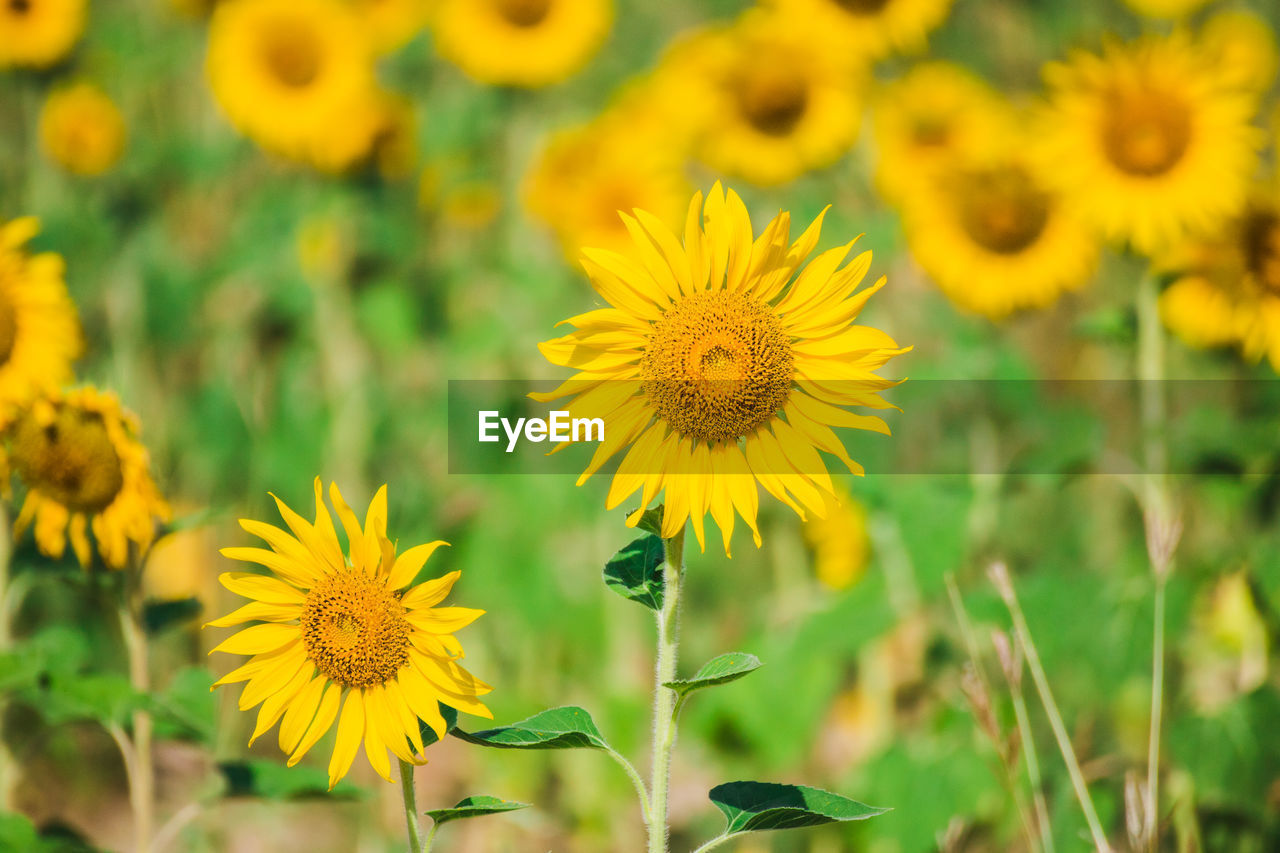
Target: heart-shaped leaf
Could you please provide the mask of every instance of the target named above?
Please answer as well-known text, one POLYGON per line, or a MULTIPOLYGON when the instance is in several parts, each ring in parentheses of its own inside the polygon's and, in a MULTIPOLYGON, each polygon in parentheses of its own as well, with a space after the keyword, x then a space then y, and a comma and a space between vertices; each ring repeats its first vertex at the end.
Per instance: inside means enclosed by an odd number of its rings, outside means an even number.
POLYGON ((742 832, 808 827, 835 822, 866 819, 883 813, 889 809, 872 807, 837 794, 806 786, 743 781, 721 784, 709 792, 710 800, 725 814, 728 824, 724 834, 730 835, 742 832))
POLYGON ((451 808, 430 810, 424 813, 437 824, 441 824, 451 821, 513 811, 528 808, 528 804, 504 800, 496 797, 482 795, 465 798, 451 808))
POLYGON ((514 724, 471 733, 456 728, 452 733, 455 737, 480 746, 509 749, 553 749, 586 748, 609 749, 608 745, 589 714, 582 708, 575 706, 565 706, 544 711, 514 724))
POLYGON ((763 664, 756 656, 747 653, 735 652, 718 656, 707 662, 691 679, 679 680, 664 683, 665 686, 673 690, 682 697, 696 690, 728 683, 736 680, 759 668, 763 664))
POLYGON ((654 610, 661 610, 663 604, 664 580, 661 568, 665 553, 663 541, 657 535, 647 534, 630 543, 622 549, 606 564, 603 575, 605 583, 620 595, 654 610))

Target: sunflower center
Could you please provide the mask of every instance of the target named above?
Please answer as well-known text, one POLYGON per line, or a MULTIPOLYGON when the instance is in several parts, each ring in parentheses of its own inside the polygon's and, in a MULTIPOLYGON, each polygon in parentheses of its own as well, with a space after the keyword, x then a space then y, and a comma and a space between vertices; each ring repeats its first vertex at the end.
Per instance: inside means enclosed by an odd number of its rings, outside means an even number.
POLYGON ((832 0, 836 4, 849 13, 856 15, 874 15, 882 11, 894 1, 892 0, 832 0))
POLYGON ((13 429, 12 454, 16 470, 27 484, 74 512, 97 513, 111 504, 124 485, 124 477, 120 459, 101 416, 64 405, 58 408, 53 419, 47 423, 40 423, 29 413, 18 420, 13 429))
POLYGON ((955 186, 957 209, 961 225, 968 236, 985 249, 1000 254, 1015 254, 1028 248, 1040 238, 1048 221, 1050 209, 1048 196, 1036 188, 1026 173, 1018 167, 1004 167, 969 173, 960 177, 955 186))
POLYGON ((407 663, 410 626, 405 617, 405 608, 384 581, 359 569, 349 568, 327 576, 308 593, 301 618, 302 636, 307 654, 325 676, 345 686, 362 687, 388 682, 407 663))
POLYGON ((1262 285, 1272 292, 1280 294, 1280 215, 1272 211, 1255 211, 1246 221, 1243 234, 1246 261, 1250 271, 1262 285))
POLYGON ((299 21, 281 22, 268 32, 262 44, 262 57, 270 74, 284 86, 292 88, 303 88, 311 84, 319 75, 322 64, 322 49, 316 34, 307 23, 299 21))
POLYGON ((1158 92, 1151 91, 1112 99, 1103 129, 1103 142, 1106 155, 1122 171, 1144 177, 1153 177, 1166 173, 1179 162, 1188 149, 1191 139, 1191 115, 1185 103, 1176 97, 1158 92))
POLYGON ((515 26, 525 28, 531 28, 543 22, 549 13, 552 5, 552 0, 495 0, 498 11, 507 22, 515 26))
POLYGON ((8 7, 15 15, 25 15, 30 9, 30 0, 8 0, 8 7))
POLYGON ((17 336, 17 322, 15 309, 7 293, 0 289, 0 364, 6 363, 11 355, 17 336))
POLYGON ((737 440, 769 421, 788 400, 792 383, 794 359, 790 342, 776 314, 764 303, 740 293, 721 292, 688 295, 667 310, 654 326, 641 366, 642 388, 660 418, 681 435, 712 442, 737 440))
POLYGON ((917 117, 912 128, 912 137, 916 145, 930 148, 943 147, 949 142, 951 134, 951 125, 945 120, 938 117, 917 117))
POLYGON ((808 88, 802 78, 795 74, 778 73, 779 69, 756 67, 743 76, 736 89, 742 114, 755 129, 764 134, 781 137, 791 133, 803 117, 808 106, 808 88))

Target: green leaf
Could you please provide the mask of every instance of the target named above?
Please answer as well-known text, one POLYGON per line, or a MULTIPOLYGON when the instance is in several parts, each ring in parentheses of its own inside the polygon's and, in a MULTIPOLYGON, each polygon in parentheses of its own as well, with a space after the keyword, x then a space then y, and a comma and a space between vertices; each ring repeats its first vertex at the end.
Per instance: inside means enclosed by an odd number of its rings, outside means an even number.
MULTIPOLYGON (((661 530, 664 506, 660 504, 643 512, 636 526, 640 529, 661 537, 661 530)), ((629 512, 628 517, 633 513, 629 512)))
POLYGON ((147 697, 136 691, 126 677, 115 674, 84 673, 76 675, 59 674, 50 678, 47 689, 40 691, 40 711, 48 721, 55 723, 86 719, 124 724, 131 712, 147 704, 147 697))
POLYGON ((143 623, 148 634, 157 634, 168 628, 192 622, 198 617, 202 609, 202 604, 198 598, 193 597, 184 599, 166 600, 151 599, 144 604, 143 615, 143 623))
POLYGON ((759 668, 763 664, 756 656, 748 653, 735 652, 717 656, 703 665, 691 679, 679 680, 663 683, 677 693, 681 698, 699 689, 725 684, 737 680, 759 668))
POLYGON ((720 785, 709 791, 709 798, 725 814, 728 824, 724 834, 729 835, 741 832, 798 828, 837 822, 866 819, 883 813, 890 809, 872 807, 836 794, 810 787, 784 784, 739 781, 720 785))
POLYGON ((482 795, 465 798, 451 808, 430 810, 424 813, 437 824, 442 824, 454 820, 464 819, 518 810, 528 808, 528 804, 505 800, 495 797, 482 795))
POLYGON ((586 748, 609 749, 608 745, 589 714, 582 708, 575 706, 565 706, 544 711, 511 725, 470 733, 458 729, 452 732, 455 737, 480 746, 509 749, 553 749, 586 748))
POLYGON ((208 687, 216 678, 206 667, 190 666, 177 671, 163 691, 152 697, 152 705, 155 710, 158 729, 164 736, 193 737, 203 743, 212 744, 214 739, 218 698, 208 687))
POLYGON ((39 842, 39 836, 34 826, 25 816, 15 813, 0 813, 0 850, 32 850, 37 849, 39 842))
MULTIPOLYGON (((302 763, 291 768, 279 761, 261 760, 221 762, 218 767, 227 781, 226 796, 248 796, 272 799, 281 799, 325 795, 329 794, 327 770, 302 763)), ((360 790, 345 779, 338 782, 332 791, 334 795, 359 795, 360 790)))
POLYGON ((664 543, 657 535, 647 534, 630 543, 618 552, 606 565, 603 574, 605 583, 618 594, 654 610, 661 610, 663 604, 664 582, 661 566, 664 559, 664 543))
MULTIPOLYGON (((457 727, 458 717, 457 710, 442 703, 438 703, 439 710, 446 723, 446 735, 457 727)), ((439 739, 434 730, 419 718, 420 734, 424 747, 436 743, 439 739)))

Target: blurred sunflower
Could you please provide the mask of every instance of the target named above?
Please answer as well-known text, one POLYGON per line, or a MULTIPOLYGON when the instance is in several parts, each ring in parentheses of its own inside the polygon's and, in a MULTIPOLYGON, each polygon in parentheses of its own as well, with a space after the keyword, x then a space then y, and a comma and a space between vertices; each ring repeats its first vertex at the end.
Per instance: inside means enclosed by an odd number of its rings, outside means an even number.
POLYGON ((1161 19, 1175 19, 1185 17, 1205 4, 1208 0, 1125 0, 1126 4, 1134 11, 1147 17, 1161 19))
POLYGON ((1010 140, 987 154, 956 158, 938 170, 931 185, 912 194, 904 208, 904 223, 912 255, 955 305, 997 321, 1018 310, 1049 307, 1064 291, 1075 290, 1087 283, 1095 268, 1100 248, 1096 237, 1065 206, 1060 195, 1048 188, 1017 152, 1023 147, 1010 140))
POLYGON ((0 225, 0 425, 14 416, 11 409, 41 391, 64 384, 72 379, 71 362, 81 354, 82 343, 76 309, 67 292, 63 259, 55 253, 28 254, 23 246, 38 232, 37 219, 21 218, 0 225))
POLYGON ((330 170, 340 169, 367 153, 377 130, 380 112, 367 31, 351 6, 338 0, 227 0, 218 5, 211 20, 206 69, 213 92, 233 125, 268 150, 330 170))
POLYGON ((610 458, 626 449, 605 502, 610 509, 642 489, 641 508, 627 518, 632 527, 661 491, 665 494, 661 534, 670 539, 691 522, 700 546, 704 547, 704 515, 709 512, 721 531, 727 554, 737 512, 746 521, 759 547, 757 484, 805 518, 805 508, 822 517, 834 488, 818 448, 836 456, 854 473, 861 473, 830 426, 889 432, 881 418, 848 413, 842 406, 889 407, 877 392, 897 384, 872 372, 903 350, 881 331, 852 323, 870 296, 885 282, 854 292, 872 262, 868 251, 838 270, 853 243, 819 254, 792 282, 792 277, 817 244, 822 216, 791 244, 789 212, 780 213, 754 242, 750 218, 739 196, 716 185, 706 199, 696 193, 688 210, 683 243, 654 216, 640 209, 626 219, 635 239, 627 254, 585 248, 582 261, 594 288, 611 306, 565 320, 578 331, 539 345, 548 361, 580 371, 554 391, 530 396, 543 402, 573 397, 564 407, 575 417, 604 418, 605 438, 578 482, 583 483, 610 458))
POLYGON ((917 65, 903 77, 880 88, 873 100, 873 121, 877 153, 876 180, 883 195, 892 202, 899 203, 914 189, 928 183, 940 164, 954 157, 986 147, 1012 130, 1010 111, 997 93, 965 68, 948 62, 934 61, 917 65))
POLYGON ((1259 190, 1243 214, 1214 238, 1184 243, 1157 259, 1157 267, 1176 273, 1177 279, 1161 294, 1160 309, 1165 324, 1189 346, 1200 348, 1238 345, 1250 359, 1268 357, 1274 369, 1280 372, 1280 192, 1259 190))
POLYGON ((7 0, 0 4, 0 68, 17 66, 40 68, 48 67, 63 59, 82 35, 85 24, 87 0, 7 0))
POLYGON ((219 581, 233 592, 253 601, 208 625, 222 627, 260 622, 229 637, 211 651, 252 656, 249 661, 217 681, 213 687, 247 681, 238 703, 242 711, 262 703, 250 744, 280 720, 279 743, 293 767, 337 721, 337 737, 329 765, 330 788, 346 775, 361 744, 374 771, 391 781, 387 750, 408 763, 425 764, 419 719, 441 739, 447 728, 437 703, 490 719, 493 714, 476 698, 492 690, 456 663, 464 654, 453 633, 474 621, 485 611, 456 607, 437 607, 460 576, 458 570, 415 586, 410 586, 442 540, 414 547, 397 556, 395 546, 387 537, 386 486, 380 489, 369 506, 363 528, 333 483, 329 495, 347 536, 348 552, 344 556, 317 477, 315 481, 316 520, 311 524, 277 499, 277 506, 291 533, 266 523, 242 518, 241 527, 270 544, 272 550, 244 547, 222 549, 223 556, 269 567, 273 576, 244 572, 223 573, 219 581))
POLYGON ((561 81, 580 69, 600 48, 613 21, 613 0, 437 0, 432 18, 433 31, 439 53, 473 78, 487 84, 540 87, 561 81))
POLYGON ((803 524, 803 536, 813 552, 814 566, 818 581, 828 589, 837 591, 849 588, 861 578, 865 571, 869 554, 869 543, 866 509, 843 489, 839 487, 835 494, 827 497, 828 508, 825 518, 811 518, 803 524))
POLYGON ((19 538, 34 521, 35 539, 41 552, 56 559, 62 557, 68 537, 81 566, 87 567, 91 561, 90 527, 102 560, 110 569, 123 569, 129 562, 131 544, 141 559, 154 539, 157 523, 169 519, 170 511, 150 476, 148 451, 136 438, 139 428, 136 418, 122 408, 116 396, 88 386, 61 392, 47 392, 21 413, 8 429, 10 463, 28 489, 25 501, 14 525, 14 537, 19 538))
POLYGON ((53 93, 47 99, 40 115, 39 128, 42 145, 47 156, 72 173, 89 176, 101 174, 111 168, 123 154, 126 138, 126 128, 122 114, 113 101, 97 87, 85 82, 53 93))
POLYGON ((1079 51, 1069 63, 1052 63, 1045 69, 1052 97, 1040 133, 1044 173, 1089 222, 1111 240, 1128 240, 1139 252, 1150 253, 1196 232, 1210 231, 1242 208, 1255 165, 1259 133, 1249 126, 1255 103, 1250 96, 1223 83, 1185 37, 1149 37, 1127 44, 1110 43, 1101 57, 1079 51))
POLYGON ((354 7, 367 24, 374 48, 378 53, 391 53, 402 47, 423 29, 429 16, 431 0, 348 0, 354 7))
POLYGON ((1267 92, 1274 85, 1278 64, 1276 36, 1263 19, 1252 13, 1241 10, 1228 10, 1217 13, 1206 22, 1199 36, 1199 48, 1206 54, 1208 63, 1221 77, 1225 83, 1259 94, 1267 92))
POLYGON ((845 55, 814 40, 810 31, 795 26, 783 17, 748 14, 730 27, 701 32, 671 51, 660 74, 684 77, 683 102, 689 112, 682 121, 698 129, 697 154, 712 170, 738 176, 759 185, 783 184, 809 170, 829 166, 848 150, 858 135, 862 106, 862 67, 850 63, 845 55))
POLYGON ((925 45, 926 35, 946 20, 953 0, 770 0, 769 4, 782 14, 807 26, 817 37, 833 39, 844 49, 871 59, 879 58, 895 50, 916 51, 925 45))

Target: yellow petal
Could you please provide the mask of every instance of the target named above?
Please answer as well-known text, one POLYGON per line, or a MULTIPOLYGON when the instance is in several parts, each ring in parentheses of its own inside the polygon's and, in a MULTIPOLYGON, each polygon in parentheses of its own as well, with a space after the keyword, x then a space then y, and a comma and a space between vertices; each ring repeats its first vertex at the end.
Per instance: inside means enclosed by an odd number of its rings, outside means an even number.
POLYGON ((486 612, 483 610, 460 607, 445 607, 443 608, 427 608, 408 612, 405 617, 413 626, 432 633, 452 633, 470 624, 486 612))
POLYGON ((442 540, 438 540, 408 549, 397 558, 391 570, 388 582, 389 589, 397 590, 411 583, 436 549, 450 544, 442 540))
POLYGON ((303 757, 316 742, 325 735, 336 718, 339 707, 342 689, 341 685, 330 681, 324 692, 317 712, 300 743, 287 761, 287 765, 292 767, 303 757))
POLYGON ((460 576, 460 571, 455 570, 441 577, 418 584, 405 593, 401 600, 403 605, 410 610, 432 607, 445 599, 460 576))
POLYGON ((379 709, 374 699, 373 688, 365 688, 361 691, 365 717, 364 749, 368 759, 375 772, 387 781, 391 783, 390 764, 387 755, 387 739, 380 729, 385 710, 379 709))
POLYGON ((300 617, 302 611, 300 606, 296 604, 277 604, 265 602, 255 601, 241 607, 227 615, 207 622, 201 627, 230 627, 250 621, 281 622, 286 622, 300 617))
POLYGON ((246 655, 258 654, 272 651, 300 638, 301 630, 298 626, 275 624, 262 624, 247 628, 229 637, 209 652, 221 652, 246 655))
POLYGON ((333 752, 328 769, 330 790, 348 771, 365 735, 365 716, 363 698, 360 689, 350 689, 338 723, 337 735, 333 752))
POLYGON ((323 692, 328 680, 325 676, 321 675, 312 679, 289 705, 281 723, 279 733, 279 746, 284 753, 291 753, 298 745, 317 712, 323 692))
POLYGON ((314 666, 304 666, 298 670, 290 680, 278 691, 270 696, 263 702, 258 714, 256 726, 249 740, 250 746, 276 723, 284 713, 289 703, 309 681, 315 672, 314 666))
POLYGON ((354 552, 363 540, 363 532, 355 515, 344 499, 336 483, 331 481, 330 488, 330 497, 347 537, 349 551, 354 552))

